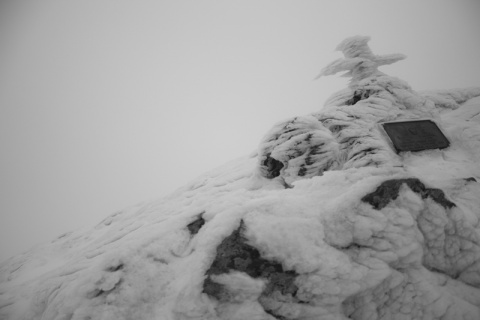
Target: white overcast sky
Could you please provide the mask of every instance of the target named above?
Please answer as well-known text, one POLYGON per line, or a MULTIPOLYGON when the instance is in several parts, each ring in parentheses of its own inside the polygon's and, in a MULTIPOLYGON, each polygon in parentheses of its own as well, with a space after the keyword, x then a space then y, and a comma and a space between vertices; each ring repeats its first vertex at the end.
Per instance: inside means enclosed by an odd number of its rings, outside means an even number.
POLYGON ((0 261, 68 231, 95 225, 107 215, 124 207, 168 194, 204 172, 235 158, 254 151, 263 135, 274 123, 296 115, 303 115, 319 110, 328 96, 346 85, 346 78, 328 77, 313 81, 322 67, 342 55, 333 49, 346 37, 359 34, 372 36, 371 47, 376 54, 405 53, 409 58, 381 70, 406 80, 416 90, 480 86, 480 0, 341 1, 221 0, 170 1, 92 0, 1 0, 0 5, 0 261))

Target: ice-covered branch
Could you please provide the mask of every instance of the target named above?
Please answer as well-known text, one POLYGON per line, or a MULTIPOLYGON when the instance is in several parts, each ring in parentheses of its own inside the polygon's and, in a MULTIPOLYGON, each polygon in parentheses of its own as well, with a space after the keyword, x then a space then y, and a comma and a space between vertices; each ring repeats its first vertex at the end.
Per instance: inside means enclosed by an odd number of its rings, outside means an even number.
POLYGON ((399 54, 377 55, 373 54, 367 43, 370 39, 370 37, 364 36, 355 36, 346 39, 339 44, 336 50, 343 52, 345 58, 339 59, 326 66, 321 72, 317 78, 323 76, 332 75, 339 72, 348 71, 344 76, 352 77, 352 83, 354 83, 378 73, 378 67, 385 65, 391 64, 400 60, 405 59, 405 55, 399 54))

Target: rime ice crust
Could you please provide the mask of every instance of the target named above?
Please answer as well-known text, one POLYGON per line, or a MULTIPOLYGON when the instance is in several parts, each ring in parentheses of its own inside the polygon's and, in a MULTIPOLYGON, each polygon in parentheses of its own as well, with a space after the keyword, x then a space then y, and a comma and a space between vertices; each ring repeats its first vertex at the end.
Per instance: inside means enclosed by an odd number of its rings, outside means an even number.
POLYGON ((331 98, 321 112, 288 120, 273 127, 260 144, 258 154, 239 159, 206 174, 165 199, 135 206, 109 216, 93 229, 70 233, 0 265, 0 319, 73 319, 161 319, 172 320, 195 319, 215 320, 334 319, 480 319, 480 183, 480 96, 480 88, 421 93, 414 92, 405 82, 378 72, 378 66, 401 59, 400 55, 376 56, 368 49, 366 36, 346 39, 339 47, 346 56, 324 69, 323 75, 348 70, 352 80, 349 87, 331 98), (383 138, 375 125, 381 121, 431 117, 440 125, 451 143, 450 148, 396 155, 383 138))
POLYGON ((344 71, 349 71, 343 75, 352 77, 352 84, 368 77, 382 75, 384 74, 378 71, 378 67, 394 63, 398 61, 406 58, 406 56, 401 54, 393 54, 377 56, 373 54, 367 43, 370 39, 370 37, 362 36, 356 36, 345 39, 337 46, 336 50, 343 52, 345 58, 339 59, 326 66, 321 72, 319 76, 323 76, 332 75, 344 71))
POLYGON ((471 88, 418 93, 411 89, 407 83, 397 78, 386 75, 378 70, 378 67, 404 59, 405 55, 395 54, 378 56, 373 54, 367 44, 369 37, 356 36, 345 40, 337 47, 346 57, 335 61, 323 69, 319 76, 331 75, 343 71, 349 71, 344 75, 352 78, 348 88, 331 96, 322 111, 311 115, 290 119, 276 125, 267 134, 260 145, 259 169, 261 176, 282 180, 288 187, 296 180, 322 175, 324 171, 372 166, 377 167, 390 167, 401 166, 401 157, 397 155, 388 144, 378 127, 378 123, 389 121, 428 118, 438 120, 445 109, 456 109, 461 104, 473 97, 480 95, 480 88, 471 88))

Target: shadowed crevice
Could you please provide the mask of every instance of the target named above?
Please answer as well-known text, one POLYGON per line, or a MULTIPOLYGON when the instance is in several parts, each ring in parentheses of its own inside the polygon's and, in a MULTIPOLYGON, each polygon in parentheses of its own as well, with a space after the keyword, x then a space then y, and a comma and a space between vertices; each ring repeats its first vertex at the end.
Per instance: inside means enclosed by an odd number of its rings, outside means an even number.
POLYGON ((355 90, 354 94, 352 98, 346 101, 346 105, 354 105, 358 102, 365 99, 369 98, 373 93, 372 90, 355 90))
POLYGON ((280 174, 281 169, 284 167, 283 163, 269 156, 271 155, 269 154, 262 164, 267 170, 266 178, 272 179, 279 176, 280 174))
POLYGON ((196 220, 187 225, 187 227, 189 231, 192 236, 198 233, 201 228, 205 223, 205 221, 203 218, 203 216, 204 212, 200 214, 196 220))
POLYGON ((247 241, 243 235, 244 225, 243 220, 238 228, 231 235, 225 238, 217 248, 216 256, 212 264, 206 273, 207 277, 204 283, 203 292, 216 299, 222 301, 228 300, 228 293, 223 285, 217 283, 211 280, 210 276, 224 274, 234 271, 243 272, 253 278, 261 278, 267 280, 265 288, 262 294, 268 296, 275 295, 289 295, 294 296, 299 288, 294 283, 298 274, 294 271, 284 270, 280 263, 262 258, 260 252, 254 247, 246 243, 247 241))
POLYGON ((380 210, 387 206, 392 201, 398 197, 401 185, 405 184, 414 192, 420 195, 424 199, 428 197, 446 209, 451 208, 456 206, 453 202, 449 201, 442 190, 434 188, 426 188, 424 184, 417 178, 410 178, 406 179, 394 179, 385 181, 373 192, 363 197, 361 201, 371 204, 375 209, 380 210))

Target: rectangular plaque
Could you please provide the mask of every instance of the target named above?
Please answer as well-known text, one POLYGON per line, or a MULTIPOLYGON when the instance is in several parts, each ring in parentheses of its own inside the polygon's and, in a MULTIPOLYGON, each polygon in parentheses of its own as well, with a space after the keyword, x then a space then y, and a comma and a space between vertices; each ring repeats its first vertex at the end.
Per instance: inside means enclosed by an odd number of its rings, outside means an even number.
POLYGON ((390 139, 397 153, 408 151, 419 151, 431 149, 440 149, 447 148, 450 143, 438 127, 436 123, 430 120, 415 120, 411 121, 393 122, 380 123, 390 139))

